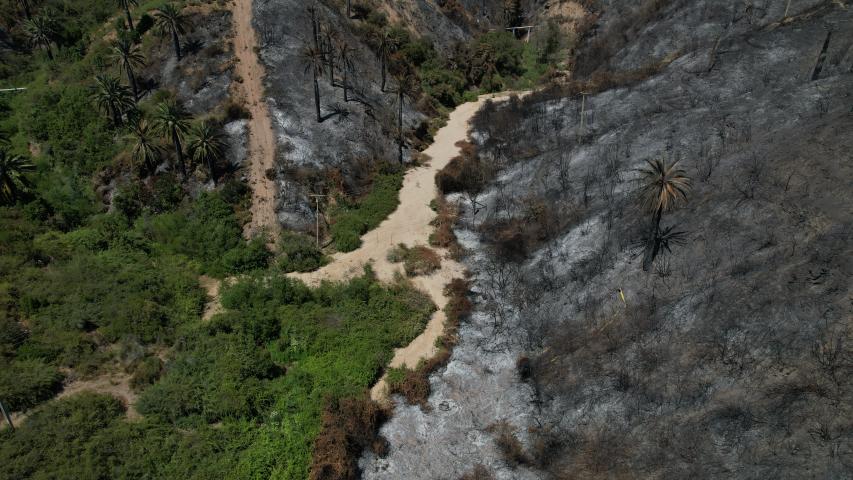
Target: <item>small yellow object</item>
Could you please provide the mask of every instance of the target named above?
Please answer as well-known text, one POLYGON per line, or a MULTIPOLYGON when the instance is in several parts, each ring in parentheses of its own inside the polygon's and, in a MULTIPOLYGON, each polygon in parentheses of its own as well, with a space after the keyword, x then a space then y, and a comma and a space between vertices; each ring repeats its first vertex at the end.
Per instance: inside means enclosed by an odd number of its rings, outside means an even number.
POLYGON ((620 287, 619 292, 619 296, 623 303, 624 304, 626 304, 625 296, 623 291, 620 287))

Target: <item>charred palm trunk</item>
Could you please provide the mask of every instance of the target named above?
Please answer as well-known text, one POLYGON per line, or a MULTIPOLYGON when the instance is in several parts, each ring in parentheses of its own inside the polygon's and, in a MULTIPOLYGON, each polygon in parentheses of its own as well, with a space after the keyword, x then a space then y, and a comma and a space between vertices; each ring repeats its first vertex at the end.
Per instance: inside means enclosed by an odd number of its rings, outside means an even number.
POLYGON ((116 106, 111 104, 110 107, 110 112, 112 117, 113 123, 115 127, 119 127, 120 126, 122 122, 121 120, 121 116, 117 107, 116 106))
POLYGON ((54 60, 54 56, 52 50, 52 48, 49 42, 44 44, 49 60, 53 61, 54 60))
POLYGON ((344 68, 342 73, 343 77, 343 97, 345 102, 348 102, 348 69, 344 68))
POLYGON ((399 94, 398 101, 399 105, 398 122, 398 158, 401 165, 403 164, 403 132, 402 128, 403 112, 403 105, 404 95, 402 85, 399 88, 399 94))
POLYGON ((213 182, 214 186, 218 185, 217 184, 216 176, 215 171, 214 159, 212 157, 208 157, 207 160, 209 171, 210 177, 213 182))
POLYGON ((385 92, 386 88, 387 69, 386 64, 386 56, 381 54, 380 58, 381 78, 381 92, 385 92))
POLYGON ((175 151, 176 155, 178 159, 182 174, 183 180, 186 181, 187 177, 187 173, 186 166, 184 160, 181 143, 177 131, 173 130, 172 134, 175 151))
POLYGON ((128 80, 130 84, 133 93, 134 103, 139 99, 138 91, 138 87, 134 73, 131 66, 127 65, 126 67, 128 80))
POLYGON ((132 19, 131 13, 128 4, 125 4, 125 11, 128 24, 130 32, 134 30, 134 25, 132 19))
POLYGON ((313 78, 314 95, 315 103, 316 117, 318 123, 322 122, 321 112, 320 105, 320 92, 319 88, 317 66, 313 67, 312 66, 313 78))
POLYGON ((179 37, 177 31, 173 29, 172 31, 172 35, 173 43, 176 55, 178 60, 181 60, 182 56, 179 37))
POLYGON ((643 270, 648 271, 651 267, 659 251, 660 243, 658 237, 659 231, 659 227, 662 217, 662 209, 657 209, 647 241, 643 263, 643 270))
POLYGON ((346 3, 346 15, 348 19, 351 19, 352 18, 351 11, 351 0, 347 0, 346 3))

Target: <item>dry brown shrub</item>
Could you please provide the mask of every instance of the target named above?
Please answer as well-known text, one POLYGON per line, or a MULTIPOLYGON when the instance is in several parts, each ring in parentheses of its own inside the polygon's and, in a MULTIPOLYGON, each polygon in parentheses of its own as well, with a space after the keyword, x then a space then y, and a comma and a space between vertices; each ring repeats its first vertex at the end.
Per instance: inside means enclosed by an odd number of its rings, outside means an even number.
POLYGON ((438 254, 431 248, 424 246, 418 245, 407 250, 404 260, 404 270, 408 276, 428 275, 441 268, 441 260, 438 254))
POLYGON ((473 470, 465 474, 458 479, 460 480, 492 480, 495 478, 488 469, 484 465, 480 464, 475 466, 473 470))
POLYGON ((438 341, 439 350, 433 357, 428 360, 420 362, 415 370, 406 370, 403 379, 397 382, 389 382, 389 393, 403 395, 408 403, 414 405, 420 405, 424 410, 428 406, 427 401, 431 391, 428 379, 429 374, 444 365, 449 361, 453 348, 457 341, 457 335, 459 324, 462 318, 470 313, 473 306, 467 295, 469 291, 470 283, 464 279, 456 278, 445 286, 444 293, 450 298, 444 310, 446 315, 444 333, 438 341))
POLYGON ((310 480, 354 480, 359 478, 358 458, 365 449, 370 448, 378 455, 384 454, 387 448, 387 442, 377 434, 379 427, 387 417, 387 412, 371 399, 366 391, 361 396, 328 401, 322 415, 322 428, 315 442, 310 473, 310 480))
POLYGON ((523 446, 516 436, 515 429, 505 421, 499 421, 489 427, 487 430, 495 435, 495 441, 505 460, 510 466, 515 467, 519 465, 527 464, 531 463, 531 459, 525 451, 523 446))

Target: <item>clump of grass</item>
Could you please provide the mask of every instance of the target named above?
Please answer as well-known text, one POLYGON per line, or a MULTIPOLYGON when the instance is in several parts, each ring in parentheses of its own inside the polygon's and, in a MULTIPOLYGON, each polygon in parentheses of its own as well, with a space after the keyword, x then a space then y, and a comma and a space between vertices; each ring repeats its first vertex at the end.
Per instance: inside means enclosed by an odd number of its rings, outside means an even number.
POLYGON ((407 276, 429 275, 441 267, 441 260, 438 254, 431 248, 424 246, 407 247, 406 245, 401 243, 389 252, 387 258, 390 262, 395 263, 403 262, 405 271, 407 276))
POLYGON ((372 190, 362 198, 354 202, 349 202, 341 197, 330 213, 332 225, 330 231, 334 246, 338 251, 347 252, 357 249, 361 244, 360 236, 376 227, 399 206, 399 191, 402 186, 403 178, 403 172, 381 174, 376 176, 372 190))

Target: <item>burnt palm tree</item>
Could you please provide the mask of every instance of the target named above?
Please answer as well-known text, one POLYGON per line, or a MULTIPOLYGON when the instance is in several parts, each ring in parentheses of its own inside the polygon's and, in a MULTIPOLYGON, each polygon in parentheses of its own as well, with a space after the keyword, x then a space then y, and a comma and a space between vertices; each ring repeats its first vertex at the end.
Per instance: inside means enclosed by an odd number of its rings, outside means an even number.
POLYGON ((138 0, 116 0, 116 2, 120 7, 124 9, 126 16, 129 30, 134 30, 134 27, 130 10, 130 6, 138 6, 138 0))
POLYGON ((120 81, 115 77, 107 75, 98 75, 96 78, 96 83, 93 88, 92 97, 95 101, 99 109, 111 118, 113 125, 117 127, 122 124, 122 116, 134 109, 135 105, 132 94, 128 88, 120 83, 120 81))
POLYGON ((124 72, 132 89, 134 101, 139 99, 137 82, 134 71, 137 67, 142 67, 145 62, 144 56, 141 52, 140 47, 132 42, 127 36, 121 36, 112 42, 112 51, 111 56, 113 60, 118 62, 120 71, 124 72))
POLYGON ((342 74, 343 97, 345 102, 349 101, 348 97, 349 83, 349 73, 354 67, 352 56, 354 51, 352 47, 350 47, 347 41, 343 39, 339 39, 337 43, 338 56, 340 61, 340 66, 342 74))
POLYGON ((52 44, 55 33, 52 20, 47 17, 41 16, 36 16, 25 21, 23 26, 25 34, 33 47, 40 47, 45 50, 50 60, 54 59, 52 48, 52 44))
POLYGON ((189 142, 188 147, 194 162, 206 163, 208 168, 211 180, 216 184, 215 165, 224 157, 225 144, 223 136, 219 130, 212 122, 207 121, 203 121, 192 129, 192 135, 189 142))
POLYGON ((329 83, 334 86, 335 80, 335 61, 336 57, 335 48, 341 38, 339 34, 333 28, 331 24, 325 24, 321 26, 322 43, 321 46, 328 68, 329 83))
POLYGON ((305 72, 311 71, 313 80, 315 107, 317 122, 322 122, 320 103, 320 94, 318 78, 323 74, 323 60, 322 53, 314 47, 305 45, 300 53, 301 60, 305 66, 305 72))
POLYGON ((153 120, 153 125, 155 132, 173 143, 174 148, 181 170, 183 179, 186 180, 187 176, 187 172, 182 149, 182 141, 190 129, 189 116, 180 104, 174 101, 169 101, 159 104, 156 108, 153 120))
POLYGON ((12 203, 20 197, 20 195, 29 191, 31 184, 25 176, 26 173, 35 171, 35 166, 26 159, 19 155, 10 154, 6 149, 0 149, 0 199, 5 203, 12 203))
POLYGON ((185 34, 187 23, 185 18, 174 4, 167 4, 154 12, 156 30, 158 34, 165 36, 170 35, 172 39, 176 56, 179 61, 182 57, 180 42, 180 35, 185 34))
POLYGON ((135 126, 129 137, 133 141, 132 153, 132 157, 137 164, 141 165, 145 165, 151 175, 156 172, 156 168, 162 154, 162 149, 158 144, 152 129, 145 120, 140 120, 135 126))
POLYGON ((640 196, 643 209, 652 214, 653 218, 648 240, 646 244, 646 253, 643 264, 644 271, 648 269, 659 251, 661 244, 661 235, 660 224, 663 214, 673 210, 686 201, 691 182, 685 171, 678 166, 678 160, 669 164, 663 159, 646 160, 647 165, 639 170, 641 183, 640 196))

